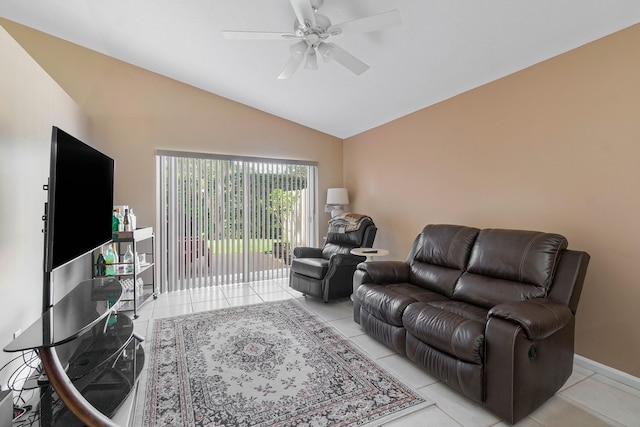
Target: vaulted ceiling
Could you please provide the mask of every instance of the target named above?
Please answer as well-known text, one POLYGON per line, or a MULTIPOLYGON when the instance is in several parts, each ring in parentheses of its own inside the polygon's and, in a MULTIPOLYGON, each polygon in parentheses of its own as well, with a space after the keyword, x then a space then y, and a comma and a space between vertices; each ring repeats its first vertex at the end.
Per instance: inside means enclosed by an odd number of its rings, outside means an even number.
POLYGON ((640 0, 622 0, 326 0, 318 11, 336 24, 397 9, 402 21, 401 25, 367 33, 348 33, 331 36, 332 41, 371 67, 358 77, 337 62, 320 62, 316 71, 301 67, 291 78, 282 80, 277 78, 290 57, 290 47, 296 40, 228 40, 223 37, 223 30, 292 32, 296 16, 289 0, 184 0, 178 1, 152 0, 1 0, 0 17, 19 23, 140 67, 340 138, 349 137, 507 75, 640 22, 640 0))

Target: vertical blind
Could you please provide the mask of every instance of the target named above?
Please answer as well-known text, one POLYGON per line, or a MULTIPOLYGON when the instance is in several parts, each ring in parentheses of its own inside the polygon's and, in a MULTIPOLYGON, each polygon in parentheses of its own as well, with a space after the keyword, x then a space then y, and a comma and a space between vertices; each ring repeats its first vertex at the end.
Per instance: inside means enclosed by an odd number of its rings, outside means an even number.
POLYGON ((171 291, 284 277, 288 276, 293 247, 304 245, 317 246, 316 203, 317 163, 166 151, 157 151, 158 210, 159 280, 161 291, 171 291))

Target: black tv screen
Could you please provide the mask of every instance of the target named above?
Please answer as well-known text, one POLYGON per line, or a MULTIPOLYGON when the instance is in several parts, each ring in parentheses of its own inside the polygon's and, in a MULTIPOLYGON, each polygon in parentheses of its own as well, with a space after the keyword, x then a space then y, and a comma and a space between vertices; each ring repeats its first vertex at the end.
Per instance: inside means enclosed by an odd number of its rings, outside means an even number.
POLYGON ((110 241, 112 237, 112 223, 114 176, 114 160, 104 154, 54 126, 52 131, 51 146, 51 157, 46 218, 46 235, 44 265, 45 271, 50 272, 110 241))

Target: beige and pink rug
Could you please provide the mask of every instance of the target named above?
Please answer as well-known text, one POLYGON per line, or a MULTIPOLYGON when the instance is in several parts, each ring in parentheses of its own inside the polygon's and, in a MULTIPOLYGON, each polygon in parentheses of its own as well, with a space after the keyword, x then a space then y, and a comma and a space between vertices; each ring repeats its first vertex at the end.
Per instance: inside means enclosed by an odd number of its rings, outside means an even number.
POLYGON ((379 366, 333 329, 320 321, 295 300, 288 300, 213 311, 156 320, 154 324, 147 376, 142 409, 142 426, 349 426, 378 425, 432 404, 379 366))

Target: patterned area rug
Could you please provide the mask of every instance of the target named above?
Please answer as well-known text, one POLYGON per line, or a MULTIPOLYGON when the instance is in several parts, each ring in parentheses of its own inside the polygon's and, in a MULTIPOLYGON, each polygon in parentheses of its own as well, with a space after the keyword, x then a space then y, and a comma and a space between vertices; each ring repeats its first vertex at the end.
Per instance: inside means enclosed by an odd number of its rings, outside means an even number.
POLYGON ((213 311, 158 320, 154 321, 142 421, 142 426, 349 426, 378 425, 432 404, 399 381, 349 343, 330 327, 322 323, 295 299, 213 311))

